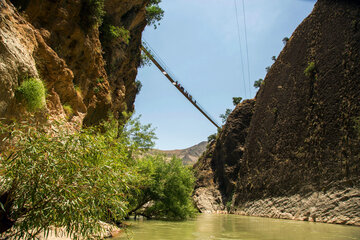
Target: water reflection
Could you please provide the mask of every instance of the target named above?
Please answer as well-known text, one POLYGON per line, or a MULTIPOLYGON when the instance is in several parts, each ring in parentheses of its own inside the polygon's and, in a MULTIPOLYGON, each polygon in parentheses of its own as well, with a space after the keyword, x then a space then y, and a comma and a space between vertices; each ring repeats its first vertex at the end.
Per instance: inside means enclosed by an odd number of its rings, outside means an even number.
POLYGON ((332 240, 337 240, 360 239, 360 227, 345 226, 339 225, 282 220, 231 215, 212 215, 202 214, 195 219, 183 222, 143 221, 129 222, 133 225, 128 229, 127 233, 122 236, 114 239, 121 240, 125 239, 144 240, 226 240, 230 239, 247 240, 305 240, 317 240, 321 239, 332 240))

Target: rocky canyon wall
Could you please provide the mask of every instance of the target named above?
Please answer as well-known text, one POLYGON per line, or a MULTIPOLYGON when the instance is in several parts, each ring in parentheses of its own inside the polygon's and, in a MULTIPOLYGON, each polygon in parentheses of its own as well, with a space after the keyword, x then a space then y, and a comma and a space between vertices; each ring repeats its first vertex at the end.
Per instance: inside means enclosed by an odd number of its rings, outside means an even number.
POLYGON ((22 119, 28 115, 26 111, 16 99, 15 94, 16 89, 27 76, 36 77, 43 81, 47 90, 46 107, 36 113, 38 119, 65 119, 80 126, 97 124, 111 113, 117 117, 121 117, 121 112, 134 110, 135 97, 138 90, 135 81, 138 67, 140 63, 140 53, 141 35, 146 25, 146 9, 147 0, 111 0, 105 1, 104 12, 100 12, 106 24, 118 27, 129 33, 128 39, 121 38, 107 39, 102 38, 106 33, 102 32, 97 6, 92 4, 99 1, 77 0, 31 0, 27 1, 15 0, 1 0, 0 5, 0 43, 1 49, 0 60, 1 64, 0 69, 1 74, 0 87, 0 118, 13 119, 22 119), (64 110, 65 105, 68 111, 64 110))
MULTIPOLYGON (((210 174, 206 178, 208 183, 215 188, 221 198, 219 207, 224 209, 226 205, 231 212, 249 215, 360 225, 360 140, 359 131, 360 101, 360 3, 356 1, 319 0, 311 13, 295 31, 267 75, 257 95, 253 114, 248 126, 241 121, 234 126, 231 116, 221 131, 237 131, 248 127, 245 137, 223 138, 221 134, 214 146, 225 145, 221 148, 216 148, 203 157, 197 166, 197 171, 202 172, 206 169, 210 174), (229 167, 229 161, 234 171, 226 171, 229 167), (242 154, 235 154, 242 148, 242 154)), ((200 189, 204 180, 199 178, 196 192, 200 189)), ((244 107, 238 106, 235 112, 244 107)))

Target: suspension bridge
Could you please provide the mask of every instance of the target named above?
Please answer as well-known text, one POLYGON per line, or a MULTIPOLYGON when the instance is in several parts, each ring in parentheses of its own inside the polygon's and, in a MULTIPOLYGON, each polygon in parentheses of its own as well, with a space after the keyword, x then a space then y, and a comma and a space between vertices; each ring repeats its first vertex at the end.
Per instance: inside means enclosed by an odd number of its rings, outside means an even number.
POLYGON ((170 82, 187 100, 215 126, 220 129, 220 126, 205 110, 199 103, 184 87, 179 81, 175 80, 175 78, 166 65, 156 53, 149 45, 149 44, 144 41, 142 45, 141 44, 141 49, 154 64, 170 82))
MULTIPOLYGON (((215 126, 220 129, 220 126, 205 110, 184 87, 174 76, 166 65, 156 53, 149 45, 144 39, 142 46, 141 44, 141 49, 154 64, 170 82, 190 103, 215 126)), ((245 95, 246 95, 245 70, 245 66, 243 58, 243 54, 241 40, 240 22, 238 16, 238 6, 237 1, 239 0, 234 0, 235 13, 236 19, 238 38, 240 62, 240 66, 242 70, 242 76, 244 84, 245 95)), ((247 63, 248 83, 248 87, 250 87, 250 75, 249 56, 247 35, 246 18, 245 9, 245 5, 244 0, 242 0, 243 20, 244 25, 245 41, 246 57, 247 63)))

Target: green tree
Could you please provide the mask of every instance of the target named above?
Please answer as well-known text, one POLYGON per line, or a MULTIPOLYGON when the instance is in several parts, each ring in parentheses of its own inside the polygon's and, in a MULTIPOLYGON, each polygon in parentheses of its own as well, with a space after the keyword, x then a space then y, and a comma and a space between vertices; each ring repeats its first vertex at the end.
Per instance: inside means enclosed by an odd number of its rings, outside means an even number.
POLYGON ((284 37, 282 41, 285 46, 286 44, 289 40, 289 38, 288 37, 284 37))
POLYGON ((217 134, 215 133, 208 136, 208 142, 212 142, 212 141, 216 140, 217 134))
POLYGON ((220 116, 219 116, 222 120, 223 125, 227 120, 227 119, 231 113, 233 111, 230 109, 226 109, 225 113, 224 114, 220 114, 220 116))
POLYGON ((141 177, 136 179, 138 187, 133 188, 133 192, 128 200, 130 207, 129 214, 141 215, 150 218, 173 220, 182 220, 193 216, 196 211, 195 211, 191 197, 194 187, 195 179, 192 170, 182 164, 182 160, 174 157, 169 161, 162 155, 153 156, 149 155, 142 159, 138 160, 138 172, 141 177))
POLYGON ((242 101, 242 97, 233 97, 233 105, 236 106, 237 105, 242 101))
POLYGON ((87 30, 95 26, 97 27, 101 26, 105 13, 104 8, 104 1, 106 0, 82 0, 82 5, 80 14, 81 18, 81 24, 83 28, 83 29, 87 30))
POLYGON ((262 78, 258 79, 257 81, 255 81, 253 86, 256 88, 260 88, 263 83, 264 80, 262 78))
MULTIPOLYGON (((38 232, 48 233, 51 226, 64 227, 64 231, 73 239, 83 238, 88 239, 100 232, 101 228, 100 221, 119 222, 127 213, 127 195, 133 181, 137 176, 137 172, 134 167, 135 157, 143 150, 153 146, 153 132, 148 125, 144 126, 134 119, 118 128, 116 121, 112 120, 96 128, 90 128, 74 134, 59 130, 50 133, 44 130, 34 128, 31 124, 14 125, 8 126, 1 124, 0 129, 1 140, 0 145, 0 237, 5 237, 9 239, 35 239, 38 232), (122 129, 121 135, 117 133, 117 129, 122 129)), ((61 125, 56 128, 61 130, 61 125)))
POLYGON ((159 21, 163 18, 164 14, 164 12, 159 6, 159 2, 160 4, 161 0, 150 0, 150 1, 146 8, 146 15, 147 25, 153 25, 155 29, 156 29, 158 25, 160 25, 159 21))

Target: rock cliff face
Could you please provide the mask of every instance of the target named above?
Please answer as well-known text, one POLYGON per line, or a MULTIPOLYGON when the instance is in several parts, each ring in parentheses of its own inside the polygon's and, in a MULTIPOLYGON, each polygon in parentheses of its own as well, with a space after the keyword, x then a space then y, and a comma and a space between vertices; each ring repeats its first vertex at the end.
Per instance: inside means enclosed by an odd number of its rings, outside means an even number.
POLYGON ((70 0, 64 1, 42 0, 31 0, 27 1, 15 0, 10 1, 1 0, 0 5, 0 43, 1 47, 0 62, 1 79, 0 84, 0 118, 21 118, 27 115, 15 99, 15 91, 25 76, 30 76, 42 79, 46 86, 47 92, 47 101, 46 108, 37 114, 58 119, 67 119, 71 122, 90 125, 97 123, 106 117, 110 111, 118 118, 122 111, 132 111, 137 90, 135 79, 140 61, 140 55, 141 33, 146 25, 145 8, 148 0, 111 0, 105 1, 105 17, 109 24, 121 27, 129 31, 131 41, 113 40, 112 45, 100 41, 101 35, 92 15, 92 10, 88 0, 70 0), (65 117, 64 105, 70 106, 72 110, 70 116, 65 117))
MULTIPOLYGON (((360 197, 359 193, 360 171, 360 136, 356 129, 359 125, 360 107, 360 71, 358 65, 360 61, 360 3, 356 1, 319 0, 312 12, 295 31, 267 75, 256 97, 256 104, 246 138, 237 138, 230 142, 225 139, 218 138, 216 145, 224 144, 228 146, 225 154, 218 150, 200 160, 207 168, 219 173, 210 176, 222 196, 222 205, 231 202, 231 211, 251 215, 360 225, 360 197), (230 157, 237 172, 235 178, 233 173, 221 170, 227 168, 225 157, 243 146, 243 155, 230 157), (233 182, 225 179, 235 179, 233 182)), ((244 129, 242 122, 233 129, 244 129)), ((203 181, 199 178, 197 191, 203 181)), ((229 127, 227 122, 225 129, 229 127)))
POLYGON ((200 210, 206 212, 217 212, 225 210, 224 205, 231 199, 237 182, 240 164, 243 158, 245 141, 252 116, 254 110, 255 102, 254 100, 245 100, 235 108, 235 110, 230 114, 217 139, 209 144, 205 153, 200 158, 198 162, 194 166, 197 172, 196 175, 198 179, 196 183, 196 187, 194 195, 195 202, 200 210))

